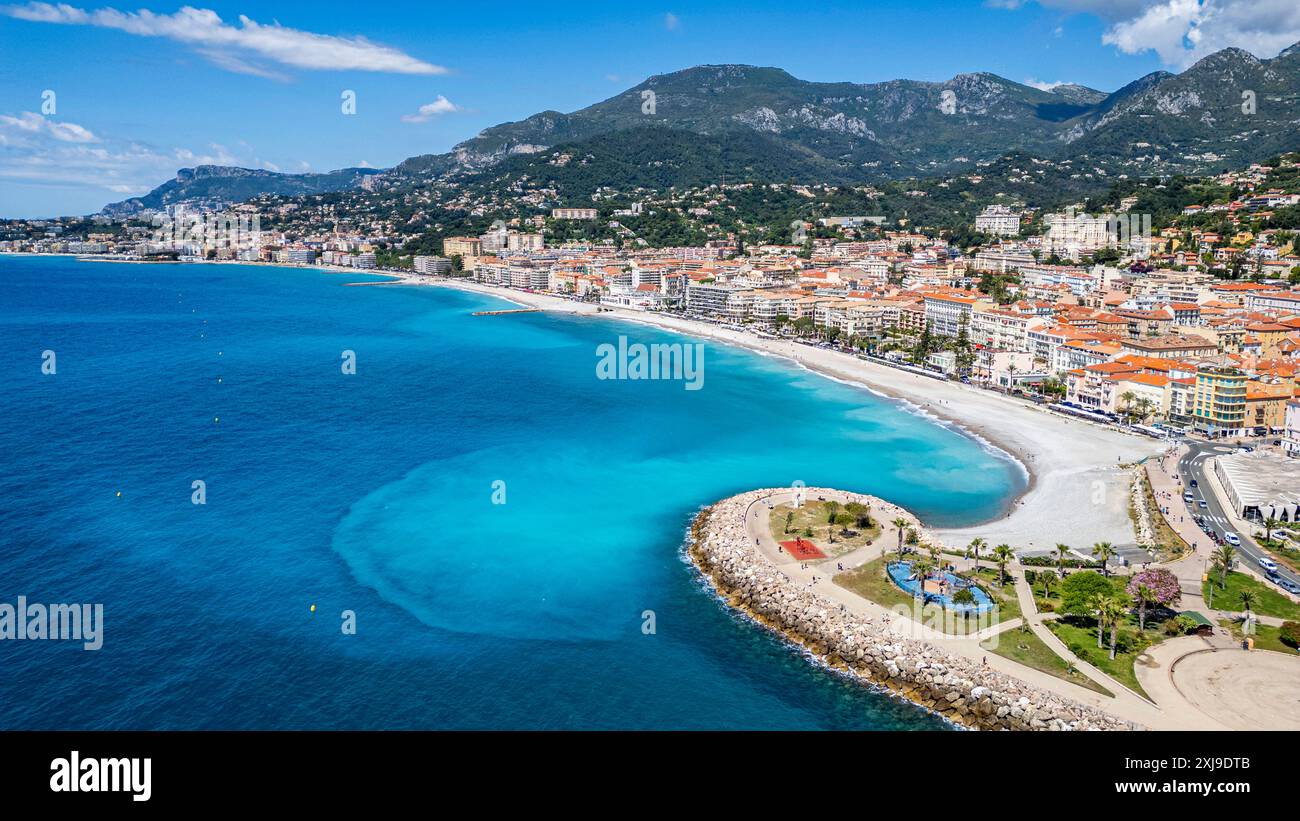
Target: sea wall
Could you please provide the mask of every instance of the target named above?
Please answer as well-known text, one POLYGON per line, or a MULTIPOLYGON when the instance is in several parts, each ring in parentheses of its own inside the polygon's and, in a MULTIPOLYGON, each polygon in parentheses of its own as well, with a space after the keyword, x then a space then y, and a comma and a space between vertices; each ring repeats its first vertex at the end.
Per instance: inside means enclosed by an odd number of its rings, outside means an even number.
MULTIPOLYGON (((920 640, 902 637, 891 631, 887 620, 845 611, 837 604, 793 582, 750 542, 744 523, 749 506, 772 491, 758 490, 727 498, 698 513, 692 525, 688 554, 730 605, 799 644, 833 668, 888 689, 959 724, 975 729, 1018 730, 1112 730, 1141 728, 1096 709, 1043 690, 920 640)), ((877 512, 889 504, 869 499, 877 512)), ((836 492, 809 487, 808 494, 836 492)))

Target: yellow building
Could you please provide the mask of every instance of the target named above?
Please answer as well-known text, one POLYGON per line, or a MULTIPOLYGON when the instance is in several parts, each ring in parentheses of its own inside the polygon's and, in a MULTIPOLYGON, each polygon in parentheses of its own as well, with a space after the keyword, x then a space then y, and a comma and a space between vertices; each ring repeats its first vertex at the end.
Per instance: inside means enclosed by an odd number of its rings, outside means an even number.
POLYGON ((1192 400, 1191 417, 1196 428, 1214 434, 1242 430, 1247 426, 1246 413, 1247 407, 1248 377, 1241 369, 1229 367, 1203 366, 1198 368, 1192 400))

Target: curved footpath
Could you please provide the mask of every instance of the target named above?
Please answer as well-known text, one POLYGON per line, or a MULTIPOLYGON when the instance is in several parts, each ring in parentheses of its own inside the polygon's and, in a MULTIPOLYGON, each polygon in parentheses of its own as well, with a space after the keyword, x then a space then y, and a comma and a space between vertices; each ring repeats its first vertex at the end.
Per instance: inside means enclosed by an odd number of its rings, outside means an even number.
MULTIPOLYGON (((971 728, 1028 730, 1141 729, 1139 725, 1033 685, 926 641, 899 636, 887 615, 872 616, 833 601, 797 583, 777 567, 754 542, 748 523, 754 505, 783 490, 755 490, 722 500, 699 513, 691 528, 690 558, 730 604, 802 646, 834 668, 890 690, 957 723, 971 728)), ((901 510, 876 498, 809 487, 807 494, 828 494, 870 503, 876 516, 903 514, 901 510)))

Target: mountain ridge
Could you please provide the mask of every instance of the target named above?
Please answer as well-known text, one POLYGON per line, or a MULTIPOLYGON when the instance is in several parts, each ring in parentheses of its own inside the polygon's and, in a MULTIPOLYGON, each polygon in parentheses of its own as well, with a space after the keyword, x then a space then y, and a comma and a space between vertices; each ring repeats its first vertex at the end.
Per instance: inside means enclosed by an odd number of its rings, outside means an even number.
MULTIPOLYGON (((702 150, 723 154, 715 143, 745 138, 735 154, 741 163, 729 174, 760 165, 779 178, 805 178, 807 173, 824 173, 824 180, 863 184, 940 175, 1016 151, 1058 161, 1077 160, 1103 176, 1162 176, 1240 165, 1298 146, 1294 124, 1300 121, 1300 46, 1299 42, 1269 60, 1232 47, 1210 54, 1180 73, 1152 72, 1108 93, 1067 82, 1044 90, 988 72, 964 72, 944 81, 897 79, 871 83, 805 81, 778 67, 710 63, 656 75, 610 97, 570 113, 549 110, 487 128, 443 153, 415 155, 384 171, 345 168, 313 179, 265 172, 263 193, 291 195, 346 190, 373 175, 368 185, 381 190, 480 182, 492 168, 515 158, 510 167, 537 170, 526 161, 560 145, 582 152, 583 142, 599 138, 598 152, 616 166, 619 151, 662 166, 682 159, 669 153, 653 159, 631 141, 653 132, 666 150, 690 151, 690 138, 663 138, 663 128, 697 136, 702 150)), ((203 187, 176 178, 147 195, 106 207, 105 214, 196 198, 229 196, 257 190, 245 175, 235 187, 211 183, 203 187)), ((672 175, 631 173, 672 185, 672 175)), ((700 167, 684 172, 694 180, 700 167)), ((519 182, 502 177, 502 187, 519 182)))

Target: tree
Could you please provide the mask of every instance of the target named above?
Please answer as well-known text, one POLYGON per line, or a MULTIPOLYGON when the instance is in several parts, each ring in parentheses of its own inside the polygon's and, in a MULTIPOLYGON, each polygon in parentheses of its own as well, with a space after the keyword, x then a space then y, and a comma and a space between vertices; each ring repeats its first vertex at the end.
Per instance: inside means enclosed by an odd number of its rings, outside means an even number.
POLYGON ((935 349, 932 331, 930 322, 927 320, 915 346, 913 350, 912 358, 913 364, 922 364, 935 349))
POLYGON ((912 568, 917 580, 917 596, 924 599, 924 584, 933 569, 931 563, 925 559, 919 559, 913 563, 912 568))
POLYGON ((1163 568, 1153 568, 1136 573, 1130 580, 1126 588, 1127 592, 1137 602, 1140 630, 1145 630, 1145 618, 1149 607, 1159 605, 1172 605, 1179 601, 1181 594, 1181 588, 1177 576, 1172 572, 1163 568))
POLYGON ((1006 565, 1015 559, 1015 554, 1012 548, 1007 544, 1003 543, 994 548, 992 557, 999 569, 999 586, 1005 586, 1006 580, 1006 565))
POLYGON ((1226 576, 1233 564, 1235 556, 1235 550, 1232 545, 1224 544, 1217 548, 1212 555, 1212 559, 1215 569, 1219 571, 1220 575, 1220 589, 1226 589, 1226 576))
POLYGON ((962 610, 964 618, 968 620, 973 605, 977 604, 975 597, 969 587, 963 587, 952 596, 952 603, 963 606, 962 610))
POLYGON ((1094 571, 1083 571, 1070 574, 1061 584, 1060 589, 1062 599, 1060 609, 1061 614, 1072 616, 1090 617, 1095 615, 1094 598, 1098 595, 1108 595, 1116 593, 1116 588, 1110 579, 1094 571))
POLYGON ((1052 587, 1057 583, 1058 579, 1056 575, 1049 573, 1044 573, 1039 576, 1042 584, 1044 599, 1049 599, 1052 587))
POLYGON ((1069 546, 1058 542, 1054 551, 1057 557, 1057 566, 1058 574, 1064 576, 1064 568, 1063 563, 1065 559, 1069 554, 1070 550, 1069 546))
POLYGON ((1136 394, 1132 391, 1126 391, 1118 397, 1124 402, 1124 412, 1126 417, 1131 421, 1132 417, 1131 411, 1131 407, 1136 398, 1136 394))
POLYGON ((1241 590, 1239 596, 1242 606, 1244 617, 1248 622, 1251 617, 1251 612, 1257 600, 1257 595, 1254 591, 1247 589, 1241 590))
POLYGON ((788 511, 786 515, 784 532, 787 534, 789 533, 791 528, 794 516, 793 511, 788 511))
POLYGON ((959 376, 964 376, 969 373, 975 361, 975 355, 973 351, 968 331, 969 321, 967 315, 963 313, 960 317, 958 331, 955 346, 956 355, 955 364, 956 370, 959 376))
POLYGON ((840 505, 837 501, 832 500, 827 503, 828 516, 827 520, 832 526, 835 522, 840 505))
POLYGON ((901 560, 903 555, 903 549, 904 531, 908 524, 907 520, 900 517, 893 519, 891 524, 895 527, 898 535, 897 550, 899 560, 901 560))
POLYGON ((1121 598, 1117 596, 1111 596, 1100 599, 1098 612, 1099 618, 1110 630, 1109 658, 1114 661, 1117 651, 1117 643, 1118 627, 1127 611, 1127 603, 1121 598))
POLYGON ((1110 542, 1099 542, 1094 544, 1092 552, 1092 556, 1101 562, 1103 575, 1108 577, 1109 573, 1108 568, 1108 562, 1117 555, 1117 552, 1110 542))
POLYGON ((974 538, 967 547, 968 554, 973 556, 974 560, 974 569, 977 574, 979 569, 980 550, 988 544, 984 538, 974 538))

